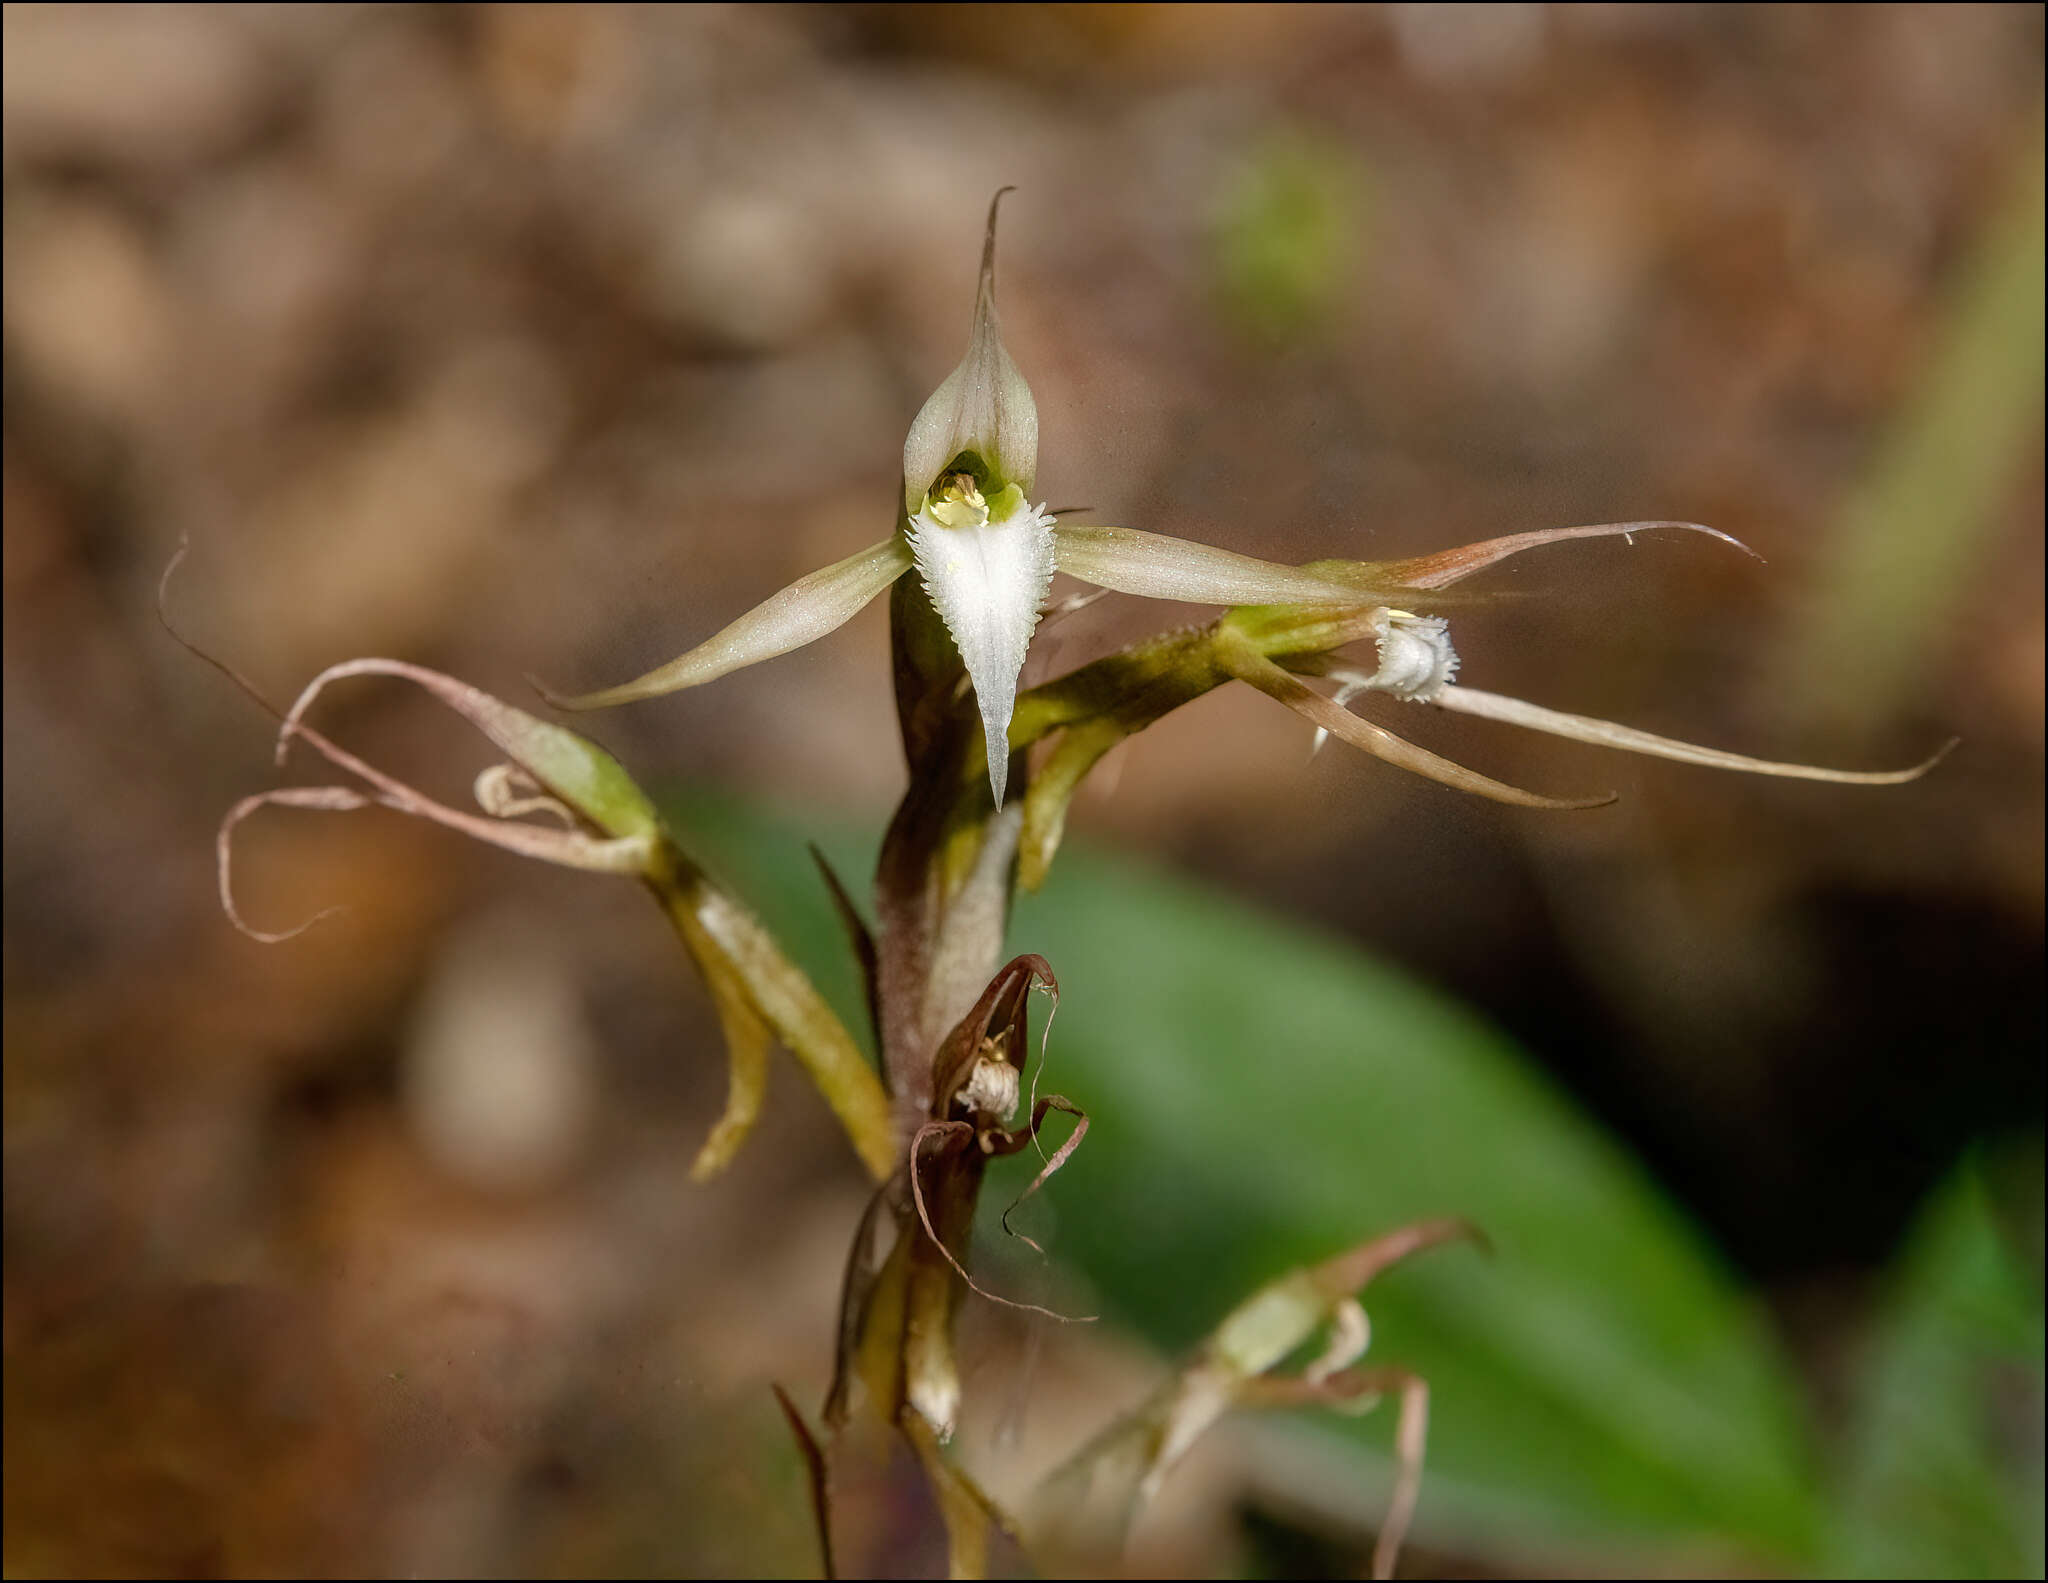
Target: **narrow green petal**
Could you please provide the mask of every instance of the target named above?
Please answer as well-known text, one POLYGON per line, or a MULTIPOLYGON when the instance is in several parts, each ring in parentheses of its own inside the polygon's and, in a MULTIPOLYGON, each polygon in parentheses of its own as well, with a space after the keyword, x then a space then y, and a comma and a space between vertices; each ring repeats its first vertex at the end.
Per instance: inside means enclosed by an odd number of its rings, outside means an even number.
POLYGON ((1385 761, 1463 791, 1512 805, 1553 809, 1581 809, 1601 806, 1615 799, 1612 793, 1588 798, 1566 799, 1550 798, 1495 781, 1412 744, 1346 710, 1259 654, 1251 652, 1229 655, 1228 663, 1234 675, 1283 703, 1333 735, 1385 761))
POLYGON ((709 682, 733 671, 773 658, 823 637, 846 622, 913 565, 909 546, 899 534, 799 579, 692 650, 630 682, 584 695, 562 696, 536 683, 546 700, 556 708, 574 711, 599 709, 658 696, 709 682))
POLYGON ((1429 700, 1441 708, 1514 724, 1584 742, 1696 765, 1770 776, 1859 785, 1896 785, 1916 780, 1941 760, 1957 744, 1953 740, 1913 767, 1894 771, 1861 772, 1763 760, 1665 738, 1608 721, 1558 712, 1534 704, 1462 686, 1447 686, 1429 700))
POLYGON ((1129 528, 1059 523, 1054 532, 1057 569, 1092 585, 1143 597, 1227 606, 1293 604, 1354 606, 1360 603, 1360 591, 1296 568, 1197 543, 1129 528))

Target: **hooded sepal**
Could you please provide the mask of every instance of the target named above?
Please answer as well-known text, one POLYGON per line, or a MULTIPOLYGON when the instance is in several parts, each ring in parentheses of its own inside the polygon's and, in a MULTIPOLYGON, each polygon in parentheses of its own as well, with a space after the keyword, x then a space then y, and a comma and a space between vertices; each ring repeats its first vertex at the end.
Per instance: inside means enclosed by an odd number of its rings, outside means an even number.
POLYGON ((906 517, 915 517, 925 496, 967 455, 978 464, 977 481, 998 490, 1011 483, 1028 492, 1035 480, 1039 423, 1032 393, 1001 341, 996 315, 994 273, 997 213, 1007 187, 996 192, 989 209, 970 344, 964 358, 921 407, 906 437, 903 455, 904 510, 906 517))

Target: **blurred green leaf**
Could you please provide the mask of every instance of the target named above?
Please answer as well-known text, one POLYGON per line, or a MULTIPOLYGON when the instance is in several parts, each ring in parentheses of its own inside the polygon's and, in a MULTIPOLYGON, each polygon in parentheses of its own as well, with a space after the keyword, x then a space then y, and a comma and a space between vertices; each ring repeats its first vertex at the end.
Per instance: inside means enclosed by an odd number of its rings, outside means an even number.
POLYGON ((2039 1578, 2044 1571, 2043 1432, 2043 1311, 2040 1281, 2002 1231, 1982 1169, 1972 1162, 1939 1190, 1909 1237, 1861 1384, 1843 1504, 1828 1571, 1839 1577, 2039 1578))
POLYGON ((2041 134, 2037 124, 2033 148, 2014 173, 2010 196, 1991 212, 1938 325, 1926 369, 1879 444, 1866 477, 1844 502, 1805 622, 1799 624, 1774 686, 1794 718, 1819 720, 1844 733, 1868 733, 1917 695, 1934 690, 1944 663, 1968 640, 1969 624, 1963 609, 2017 489, 2040 460, 2044 345, 2044 235, 2048 235, 2041 134))
MULTIPOLYGON (((1060 976, 1063 1000, 1040 1090, 1068 1094, 1094 1118, 1092 1138, 1048 1189, 1054 1252, 1095 1284, 1105 1309, 1171 1352, 1191 1345, 1261 1282, 1403 1222, 1452 1213, 1474 1219, 1498 1245, 1494 1259, 1452 1249, 1385 1277, 1369 1294, 1374 1361, 1419 1369, 1434 1387, 1431 1439, 1416 1538, 1504 1556, 1685 1550, 1690 1561, 1802 1565, 1817 1551, 1822 1523, 1792 1387, 1757 1314, 1644 1174, 1495 1031, 1425 987, 1325 936, 1272 919, 1191 884, 1082 851, 1064 858, 1040 895, 1021 900, 1010 946, 1045 953, 1060 976)), ((677 814, 694 841, 719 854, 806 966, 844 946, 800 837, 770 817, 697 795, 677 814)), ((1356 1421, 1315 1414, 1288 1428, 1355 1497, 1360 1521, 1375 1521, 1392 1472, 1390 1414, 1356 1421)), ((823 842, 846 874, 861 872, 863 842, 823 842)), ((1101 1425, 1073 1425, 1076 1442, 1101 1425)))
MULTIPOLYGON (((1388 1277, 1369 1294, 1376 1360, 1419 1369, 1435 1389, 1431 1446, 1417 1535, 1493 1536, 1522 1550, 1539 1524, 1562 1543, 1603 1537, 1719 1543, 1795 1559, 1813 1542, 1815 1511, 1790 1387, 1756 1317, 1639 1170, 1550 1088, 1496 1032, 1411 980, 1325 937, 1270 919, 1184 883, 1098 859, 1067 864, 1020 912, 1015 942, 1046 954, 1060 973, 1066 1004, 1046 1080, 1090 1109, 1097 1132, 1059 1181, 1059 1253, 1087 1270, 1109 1302, 1164 1347, 1186 1346, 1259 1282, 1371 1233, 1434 1215, 1460 1214, 1480 1224, 1500 1250, 1493 1261, 1448 1252, 1388 1277)), ((1316 1432, 1382 1450, 1391 1424, 1316 1419, 1316 1432)))
POLYGON ((1340 293, 1357 291, 1367 184, 1355 154, 1341 143, 1296 130, 1271 133, 1250 147, 1219 192, 1215 208, 1213 265, 1223 317, 1240 329, 1270 342, 1287 342, 1326 326, 1338 308, 1340 293))

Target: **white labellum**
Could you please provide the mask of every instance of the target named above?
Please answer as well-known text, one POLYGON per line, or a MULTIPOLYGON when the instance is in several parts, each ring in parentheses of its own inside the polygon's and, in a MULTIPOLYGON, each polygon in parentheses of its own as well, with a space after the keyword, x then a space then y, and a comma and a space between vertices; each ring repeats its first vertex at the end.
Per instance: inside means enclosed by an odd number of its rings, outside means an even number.
POLYGON ((1004 801, 1009 753, 1007 737, 1020 673, 1054 570, 1053 517, 1027 503, 1014 485, 986 503, 970 481, 957 480, 928 498, 910 523, 907 534, 923 586, 957 646, 974 688, 984 726, 990 781, 997 807, 1004 801))

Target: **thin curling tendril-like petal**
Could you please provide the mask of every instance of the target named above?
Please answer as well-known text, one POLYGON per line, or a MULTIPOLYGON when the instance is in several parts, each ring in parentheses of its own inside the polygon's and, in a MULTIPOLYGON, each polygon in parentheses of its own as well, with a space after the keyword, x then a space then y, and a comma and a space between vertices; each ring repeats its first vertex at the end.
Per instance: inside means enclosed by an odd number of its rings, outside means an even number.
MULTIPOLYGON (((461 711, 505 747, 499 715, 521 722, 532 719, 455 679, 398 661, 367 657, 330 667, 309 683, 283 719, 277 744, 280 761, 293 738, 303 739, 333 765, 376 789, 372 800, 400 812, 427 819, 517 854, 587 871, 633 875, 644 873, 654 853, 651 834, 638 833, 606 838, 575 831, 549 829, 477 815, 445 805, 380 770, 302 724, 302 716, 325 687, 334 680, 361 675, 393 675, 417 681, 461 711)), ((553 733, 562 729, 531 721, 553 733)))
MULTIPOLYGON (((1740 540, 1720 530, 1695 523, 1666 520, 1646 520, 1531 531, 1468 544, 1426 556, 1390 562, 1358 563, 1360 577, 1368 576, 1376 584, 1395 584, 1411 588, 1440 589, 1528 549, 1572 539, 1620 536, 1632 539, 1634 534, 1671 528, 1703 534, 1729 544, 1760 561, 1764 558, 1740 540)), ((1336 579, 1346 575, 1326 563, 1316 563, 1336 579)))
POLYGON ((1615 800, 1615 793, 1576 799, 1547 797, 1499 782, 1449 761, 1358 717, 1305 685, 1301 680, 1254 651, 1228 653, 1225 660, 1232 674, 1270 696, 1341 739, 1385 761, 1451 787, 1511 805, 1562 810, 1600 807, 1615 800))
POLYGON ((1021 1240, 1044 1258, 1046 1252, 1035 1240, 1010 1226, 1010 1216, 1025 1202, 1035 1195, 1058 1170, 1070 1159, 1086 1136, 1090 1123, 1087 1114, 1063 1096, 1050 1095, 1035 1102, 1027 1132, 1028 1141, 1038 1149, 1044 1166, 1002 1213, 999 1224, 1006 1233, 1021 1240), (1075 1117, 1075 1127, 1050 1156, 1045 1156, 1040 1135, 1048 1114, 1055 1111, 1075 1117))
POLYGON ((217 877, 222 909, 233 926, 241 933, 264 944, 282 943, 303 933, 325 919, 346 909, 338 905, 325 907, 294 927, 280 931, 259 930, 245 920, 234 899, 232 877, 232 836, 238 824, 264 806, 276 805, 323 811, 355 811, 372 805, 373 799, 343 787, 282 788, 245 797, 232 807, 219 826, 216 839, 217 877))
POLYGON ((1603 720, 1559 712, 1520 700, 1462 686, 1448 686, 1428 701, 1441 708, 1504 722, 1587 743, 1700 766, 1775 777, 1861 785, 1894 785, 1915 781, 1935 766, 1958 744, 1955 738, 1915 766, 1895 771, 1851 771, 1765 760, 1675 740, 1603 720))
POLYGON ((572 809, 582 822, 609 836, 655 839, 660 833, 660 818, 648 798, 613 757, 595 743, 559 725, 544 721, 454 677, 409 662, 366 656, 334 665, 310 682, 285 718, 277 749, 280 764, 294 733, 314 743, 331 761, 362 775, 366 767, 305 728, 302 718, 314 698, 336 679, 367 675, 388 676, 413 682, 458 714, 493 743, 542 790, 572 809))
POLYGON ((923 1124, 912 1137, 906 1167, 912 1192, 913 1205, 927 1239, 971 1291, 997 1305, 1038 1314, 1064 1324, 1093 1323, 1096 1316, 1071 1316, 1039 1305, 1003 1297, 976 1282, 938 1234, 925 1202, 918 1167, 926 1157, 924 1147, 928 1139, 972 1139, 973 1128, 965 1122, 942 1121, 923 1124))
POLYGON ((1399 1552, 1419 1500, 1428 1424, 1429 1390, 1426 1380, 1402 1370, 1383 1370, 1367 1380, 1373 1386, 1395 1385, 1400 1392, 1401 1402, 1396 1426, 1395 1443, 1398 1472, 1395 1487, 1372 1557, 1372 1576, 1377 1580, 1391 1580, 1395 1575, 1399 1552))
POLYGON ((840 628, 913 565, 910 548, 899 533, 852 556, 800 578, 695 648, 627 683, 580 695, 561 695, 537 681, 533 683, 552 707, 577 712, 606 708, 698 686, 806 645, 840 628))

